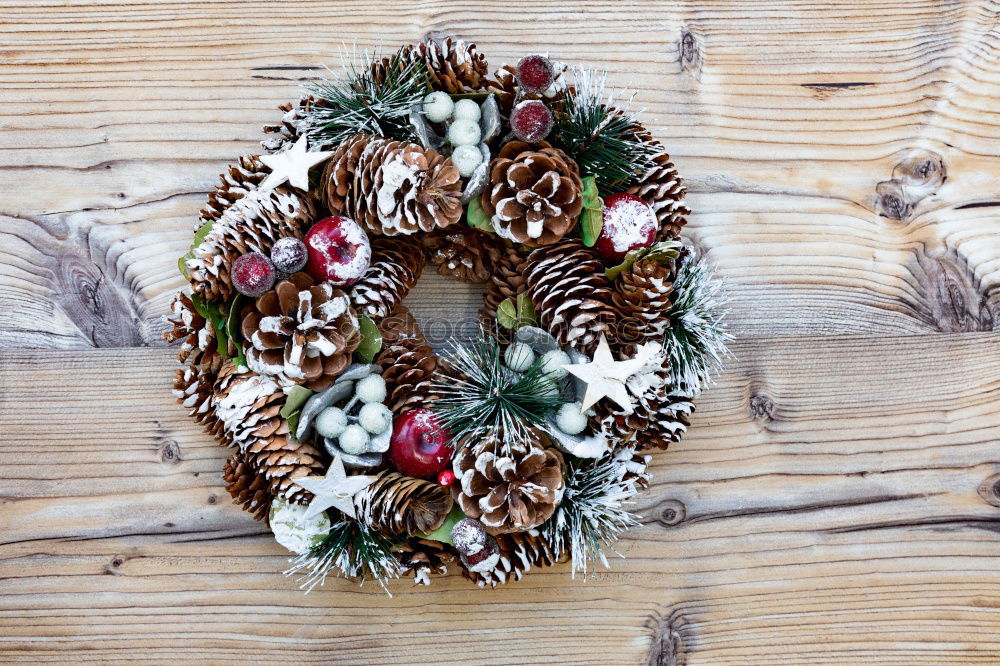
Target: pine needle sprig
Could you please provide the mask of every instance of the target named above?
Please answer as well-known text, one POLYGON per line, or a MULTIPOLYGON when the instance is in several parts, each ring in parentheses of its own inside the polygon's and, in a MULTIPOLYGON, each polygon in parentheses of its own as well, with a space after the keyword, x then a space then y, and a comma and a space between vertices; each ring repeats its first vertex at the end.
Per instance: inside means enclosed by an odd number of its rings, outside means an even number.
POLYGON ((404 569, 392 550, 393 543, 378 532, 355 520, 342 520, 332 525, 329 533, 320 544, 311 550, 292 559, 292 567, 283 573, 287 576, 299 574, 300 587, 308 593, 318 585, 322 586, 330 573, 338 572, 346 578, 357 578, 363 583, 366 578, 374 578, 388 592, 385 582, 391 578, 398 578, 404 569))
POLYGON ((374 68, 371 63, 381 61, 377 52, 372 58, 366 50, 360 57, 357 52, 342 57, 343 65, 340 73, 305 88, 308 92, 320 101, 304 110, 305 131, 313 149, 335 146, 351 136, 362 133, 403 141, 418 140, 409 121, 411 106, 421 101, 426 92, 427 70, 422 62, 410 59, 408 48, 402 48, 385 58, 384 67, 374 68))
POLYGON ((664 347, 667 352, 670 381, 692 398, 710 383, 713 375, 721 369, 725 358, 729 355, 727 343, 733 339, 723 321, 726 302, 721 282, 714 278, 714 270, 705 259, 687 251, 673 283, 672 303, 668 311, 671 324, 665 333, 664 347))
POLYGON ((597 563, 609 568, 605 547, 621 556, 612 546, 625 531, 639 523, 638 518, 626 508, 638 491, 637 485, 644 476, 644 466, 639 473, 629 473, 635 449, 626 448, 614 453, 609 453, 597 459, 582 459, 566 456, 565 489, 562 501, 551 518, 539 530, 558 558, 567 551, 571 556, 571 576, 580 571, 584 579, 595 572, 597 563))
POLYGON ((610 193, 630 184, 656 164, 654 160, 664 149, 640 135, 641 127, 634 112, 630 111, 631 97, 619 107, 615 107, 613 94, 605 97, 606 74, 576 67, 572 87, 567 87, 564 99, 564 109, 557 114, 554 132, 555 143, 576 161, 584 175, 594 176, 600 192, 610 193))
POLYGON ((533 429, 545 426, 545 418, 563 403, 557 383, 544 371, 540 358, 524 372, 515 372, 505 365, 498 340, 484 333, 471 344, 455 344, 448 362, 453 371, 434 380, 432 390, 441 395, 433 407, 451 434, 452 441, 458 448, 476 440, 498 437, 504 454, 523 448, 534 440, 533 429))

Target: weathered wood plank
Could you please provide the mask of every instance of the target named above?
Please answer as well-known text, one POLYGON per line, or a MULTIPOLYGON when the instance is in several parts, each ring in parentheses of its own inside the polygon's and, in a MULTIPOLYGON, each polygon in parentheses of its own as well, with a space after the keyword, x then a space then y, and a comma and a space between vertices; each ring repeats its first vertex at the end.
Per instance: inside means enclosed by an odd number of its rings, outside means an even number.
POLYGON ((230 504, 218 476, 225 453, 186 419, 165 390, 174 369, 168 350, 0 351, 0 627, 0 652, 5 660, 283 660, 361 663, 411 662, 472 663, 836 664, 995 663, 1000 657, 1000 569, 995 565, 1000 499, 1000 339, 990 333, 883 338, 818 336, 742 340, 728 371, 703 398, 688 438, 653 458, 654 484, 636 507, 644 522, 621 547, 627 558, 587 583, 570 581, 565 566, 535 572, 508 588, 481 592, 454 574, 425 589, 394 582, 391 600, 377 587, 335 581, 304 598, 280 573, 286 559, 262 527, 230 504))
POLYGON ((298 84, 319 74, 318 65, 335 63, 342 42, 392 47, 441 30, 477 41, 496 66, 540 45, 564 60, 607 66, 612 81, 635 87, 655 134, 666 142, 691 190, 689 238, 709 251, 731 283, 734 316, 749 334, 876 333, 995 330, 1000 324, 1000 194, 994 174, 1000 127, 990 109, 1000 92, 1000 61, 992 31, 996 2, 913 2, 875 7, 865 2, 780 7, 766 2, 667 2, 648 0, 623 3, 488 2, 463 10, 441 0, 405 5, 300 1, 273 3, 69 3, 43 6, 4 1, 0 26, 0 183, 4 190, 0 227, 0 345, 77 347, 156 343, 169 294, 182 284, 173 263, 189 241, 190 228, 206 192, 225 163, 256 147, 261 125, 277 118, 274 106, 295 96, 298 84), (65 256, 76 270, 54 270, 65 256))

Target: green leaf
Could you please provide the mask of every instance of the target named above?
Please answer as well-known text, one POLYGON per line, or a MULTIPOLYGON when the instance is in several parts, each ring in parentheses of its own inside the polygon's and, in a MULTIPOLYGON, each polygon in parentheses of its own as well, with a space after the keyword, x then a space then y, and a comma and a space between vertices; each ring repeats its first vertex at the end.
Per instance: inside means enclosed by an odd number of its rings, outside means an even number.
POLYGON ((512 299, 508 298, 499 304, 497 311, 497 315, 498 323, 505 328, 512 330, 518 328, 518 316, 517 307, 512 299))
POLYGON ((179 270, 184 277, 189 279, 189 274, 187 270, 187 260, 194 258, 193 250, 203 242, 214 225, 214 220, 207 221, 195 232, 192 244, 186 254, 179 258, 178 262, 179 270))
POLYGON ((192 294, 192 302, 195 308, 196 312, 211 323, 217 339, 217 351, 224 358, 230 358, 228 351, 228 344, 229 338, 226 325, 226 319, 222 314, 219 305, 214 302, 205 300, 198 294, 192 294))
POLYGON ((480 103, 486 100, 490 93, 480 92, 473 92, 475 93, 470 93, 450 94, 452 100, 456 101, 464 99, 470 99, 480 103))
POLYGON ((582 179, 583 185, 582 198, 583 196, 584 209, 581 215, 581 236, 583 244, 588 247, 592 247, 595 243, 601 232, 603 225, 603 203, 599 195, 595 179, 592 175, 582 179))
POLYGON ((243 294, 237 294, 234 298, 230 306, 226 322, 226 331, 233 343, 236 350, 236 356, 234 360, 237 366, 247 366, 242 344, 243 338, 241 327, 241 321, 239 316, 244 305, 248 299, 243 294))
POLYGON ((608 279, 613 281, 622 273, 630 269, 639 259, 648 260, 664 261, 678 258, 681 245, 678 241, 664 241, 645 248, 637 248, 628 252, 621 263, 606 270, 605 274, 608 279))
POLYGON ((490 218, 483 209, 479 198, 475 197, 468 202, 466 212, 467 222, 470 227, 476 228, 491 233, 495 232, 490 218))
POLYGON ((178 260, 178 267, 180 272, 186 279, 190 279, 190 276, 187 270, 187 260, 190 253, 181 256, 178 260))
POLYGON ((288 419, 301 410, 304 405, 314 393, 314 392, 302 386, 295 386, 287 393, 286 401, 279 413, 282 418, 288 419))
POLYGON ((361 361, 365 363, 371 363, 382 347, 382 337, 377 326, 371 318, 365 315, 359 316, 360 343, 356 351, 361 361))
POLYGON ((451 533, 455 524, 466 517, 460 507, 456 504, 445 519, 441 526, 430 533, 419 535, 420 538, 438 541, 452 545, 451 533))
POLYGON ((297 411, 287 417, 287 419, 289 430, 288 436, 293 440, 298 441, 295 435, 298 428, 298 425, 301 414, 301 411, 297 411))
POLYGON ((535 309, 532 301, 530 297, 525 291, 517 295, 516 304, 518 327, 522 326, 535 325, 538 321, 535 309))

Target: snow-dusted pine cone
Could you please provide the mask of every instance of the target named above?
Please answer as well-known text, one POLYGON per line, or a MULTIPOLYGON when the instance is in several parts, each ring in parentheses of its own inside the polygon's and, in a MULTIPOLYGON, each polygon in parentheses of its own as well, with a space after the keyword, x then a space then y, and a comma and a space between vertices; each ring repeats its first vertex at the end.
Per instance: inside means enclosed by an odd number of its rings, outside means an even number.
POLYGON ((430 88, 453 94, 480 91, 484 86, 490 68, 484 55, 478 52, 475 44, 447 37, 441 40, 427 39, 411 49, 411 57, 421 62, 426 66, 430 88))
POLYGON ((359 344, 358 321, 348 295, 326 282, 316 283, 307 273, 299 272, 280 282, 259 298, 242 320, 242 332, 247 345, 246 354, 248 367, 255 372, 272 377, 283 387, 301 384, 314 391, 322 391, 331 386, 335 378, 350 364, 352 354, 359 344))
POLYGON ((619 275, 613 284, 614 289, 613 302, 620 315, 616 329, 618 344, 625 344, 653 340, 662 340, 664 333, 670 324, 669 310, 673 288, 672 281, 674 270, 674 260, 661 261, 654 259, 637 261, 632 267, 619 275))
POLYGON ((387 387, 387 397, 384 403, 397 415, 410 408, 429 407, 437 397, 433 384, 440 361, 405 307, 401 306, 379 324, 383 339, 383 347, 375 362, 383 369, 382 375, 387 387))
POLYGON ((347 210, 354 184, 355 175, 361 155, 374 139, 370 134, 359 134, 346 140, 339 145, 327 161, 321 178, 323 199, 331 215, 348 215, 347 210))
POLYGON ((582 183, 577 165, 565 152, 544 142, 534 145, 512 140, 503 146, 490 164, 490 180, 480 199, 483 209, 491 218, 495 229, 502 237, 532 246, 544 246, 556 242, 575 225, 583 208, 582 183))
POLYGON ((452 228, 432 234, 425 235, 422 239, 430 263, 437 266, 437 274, 470 282, 486 282, 494 272, 497 263, 501 258, 500 239, 493 235, 475 229, 452 228))
POLYGON ((239 158, 238 163, 227 166, 227 171, 220 175, 220 182, 209 194, 207 203, 201 212, 201 218, 197 224, 195 231, 205 222, 218 220, 226 210, 237 201, 258 188, 260 184, 267 176, 270 170, 256 155, 244 155, 239 158))
POLYGON ((526 288, 525 265, 532 250, 523 245, 500 238, 500 254, 494 265, 483 296, 483 306, 480 312, 480 320, 488 330, 494 331, 505 342, 509 342, 508 337, 513 333, 496 325, 497 309, 504 300, 509 299, 515 300, 526 288))
POLYGON ((556 558, 546 540, 533 531, 515 532, 495 535, 500 555, 497 565, 493 570, 482 574, 463 567, 463 576, 481 586, 490 585, 491 587, 519 580, 531 569, 550 566, 556 562, 556 558))
POLYGON ((664 152, 655 158, 656 165, 645 173, 638 183, 628 188, 627 192, 641 197, 653 208, 660 225, 657 240, 669 240, 679 238, 682 228, 686 223, 686 217, 691 212, 684 202, 686 189, 669 156, 664 152))
POLYGON ((259 472, 245 452, 237 450, 232 455, 224 464, 222 477, 227 491, 233 499, 233 503, 239 505, 253 516, 255 520, 264 520, 267 516, 274 496, 271 491, 271 486, 265 476, 259 472))
MULTIPOLYGON (((178 362, 198 367, 205 371, 217 372, 224 360, 218 352, 217 339, 211 323, 198 314, 189 295, 179 292, 170 303, 171 315, 167 317, 167 322, 173 326, 162 336, 169 344, 181 340, 181 346, 178 352, 178 362)), ((235 346, 230 342, 227 352, 231 355, 235 352, 235 346)))
POLYGON ((566 239, 558 243, 535 250, 529 257, 525 270, 527 289, 542 326, 557 338, 561 346, 569 346, 588 354, 596 347, 603 332, 610 338, 617 315, 612 305, 612 293, 603 262, 593 250, 584 247, 578 239, 566 239))
POLYGON ((564 491, 562 454, 554 448, 531 447, 526 453, 515 453, 511 456, 499 455, 488 448, 484 450, 478 446, 469 445, 456 453, 453 462, 453 470, 458 480, 452 491, 456 500, 466 515, 479 520, 491 534, 528 530, 538 526, 550 517, 561 500, 564 491))
POLYGON ((419 584, 430 585, 429 575, 447 575, 447 565, 455 561, 455 555, 445 543, 429 539, 411 538, 396 545, 393 549, 402 567, 414 576, 414 580, 419 584))
POLYGON ((357 311, 370 317, 377 322, 391 313, 399 306, 420 277, 425 263, 425 257, 423 247, 419 239, 404 237, 375 237, 372 241, 372 256, 370 265, 360 280, 352 287, 350 295, 352 303, 357 311))
POLYGON ((453 500, 449 491, 439 484, 401 474, 397 472, 387 470, 379 473, 374 482, 355 497, 359 519, 371 527, 389 536, 410 536, 429 533, 441 526, 453 506, 453 500))
POLYGON ((222 425, 216 416, 212 400, 217 379, 215 372, 201 369, 197 366, 187 366, 177 370, 173 387, 173 394, 179 403, 188 410, 188 415, 197 423, 204 426, 207 432, 221 441, 226 440, 222 425))

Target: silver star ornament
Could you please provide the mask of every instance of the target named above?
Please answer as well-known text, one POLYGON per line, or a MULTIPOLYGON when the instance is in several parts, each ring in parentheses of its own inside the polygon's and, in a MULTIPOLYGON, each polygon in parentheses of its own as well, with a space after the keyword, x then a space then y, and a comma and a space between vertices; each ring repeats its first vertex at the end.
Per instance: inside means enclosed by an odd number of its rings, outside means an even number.
POLYGON ((305 514, 305 518, 311 518, 332 507, 351 517, 356 519, 356 511, 353 497, 376 481, 375 477, 359 475, 347 476, 341 457, 337 455, 333 460, 325 477, 313 476, 304 477, 295 479, 296 483, 312 493, 314 497, 310 503, 305 514))
POLYGON ((582 404, 582 412, 587 410, 603 397, 608 397, 629 413, 634 410, 631 397, 626 384, 627 380, 641 370, 645 361, 639 358, 615 362, 605 336, 602 334, 598 347, 591 362, 583 364, 568 364, 563 367, 586 384, 586 389, 582 404))
POLYGON ((309 186, 309 169, 331 156, 333 151, 307 152, 307 139, 304 135, 290 148, 284 152, 270 155, 261 155, 260 160, 271 169, 271 172, 260 185, 260 190, 266 190, 277 186, 286 181, 291 185, 307 193, 309 186))

